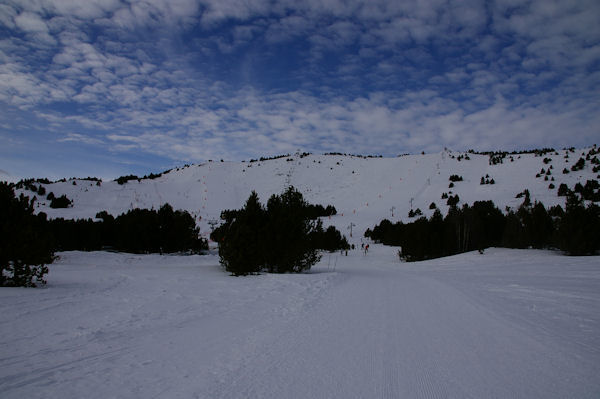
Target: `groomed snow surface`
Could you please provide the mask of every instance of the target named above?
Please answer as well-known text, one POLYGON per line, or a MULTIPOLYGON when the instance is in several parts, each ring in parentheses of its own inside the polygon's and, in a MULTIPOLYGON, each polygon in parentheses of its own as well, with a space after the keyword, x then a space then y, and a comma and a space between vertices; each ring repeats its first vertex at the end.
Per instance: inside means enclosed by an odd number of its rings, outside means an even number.
POLYGON ((219 267, 217 255, 173 256, 67 252, 51 268, 48 285, 41 289, 4 288, 0 289, 0 398, 499 398, 600 398, 600 263, 598 257, 567 257, 551 251, 494 249, 412 264, 399 262, 394 248, 373 245, 366 257, 358 249, 347 256, 325 254, 320 263, 307 274, 230 277, 219 267))

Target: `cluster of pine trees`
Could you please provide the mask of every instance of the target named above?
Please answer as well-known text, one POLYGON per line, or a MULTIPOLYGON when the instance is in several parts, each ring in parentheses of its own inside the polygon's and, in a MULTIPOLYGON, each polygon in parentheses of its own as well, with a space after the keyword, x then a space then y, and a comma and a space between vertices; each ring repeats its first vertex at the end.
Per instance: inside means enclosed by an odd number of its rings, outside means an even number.
POLYGON ((242 209, 223 211, 221 217, 225 222, 212 232, 211 239, 219 243, 219 254, 221 263, 227 271, 234 275, 246 275, 266 271, 276 273, 301 272, 310 269, 320 258, 318 249, 334 250, 350 248, 347 241, 333 226, 323 231, 322 223, 312 219, 315 208, 309 205, 295 188, 289 187, 284 193, 270 197, 265 208, 260 202, 257 193, 253 191, 242 209))
POLYGON ((157 210, 134 209, 115 218, 104 211, 96 215, 101 221, 52 219, 48 221, 45 213, 34 214, 34 201, 22 195, 16 197, 12 186, 4 182, 0 182, 0 286, 32 286, 45 283, 44 276, 48 271, 47 265, 54 261, 54 251, 77 250, 97 250, 105 248, 112 248, 120 251, 136 253, 169 253, 186 251, 196 253, 208 249, 207 241, 199 236, 199 231, 192 216, 186 211, 174 210, 168 203, 157 210))
POLYGON ((159 210, 134 209, 120 215, 116 218, 104 211, 95 215, 101 221, 85 220, 65 220, 61 218, 50 220, 47 227, 53 237, 55 249, 59 251, 74 250, 98 250, 104 248, 112 248, 119 251, 135 253, 164 253, 187 252, 198 253, 209 248, 206 240, 201 238, 193 217, 187 211, 175 210, 168 204, 164 204, 159 210))
POLYGON ((542 203, 531 204, 528 196, 516 212, 510 211, 505 215, 490 201, 477 201, 471 206, 465 204, 461 209, 453 205, 444 219, 438 208, 429 219, 423 217, 412 223, 406 224, 399 222, 394 224, 384 219, 380 224, 365 232, 365 236, 387 245, 401 246, 400 257, 408 261, 415 261, 436 258, 494 246, 513 248, 558 248, 571 255, 582 255, 591 254, 600 249, 600 237, 597 233, 600 229, 600 207, 592 203, 586 207, 581 199, 575 195, 569 195, 565 211, 559 206, 551 208, 549 212, 542 203))

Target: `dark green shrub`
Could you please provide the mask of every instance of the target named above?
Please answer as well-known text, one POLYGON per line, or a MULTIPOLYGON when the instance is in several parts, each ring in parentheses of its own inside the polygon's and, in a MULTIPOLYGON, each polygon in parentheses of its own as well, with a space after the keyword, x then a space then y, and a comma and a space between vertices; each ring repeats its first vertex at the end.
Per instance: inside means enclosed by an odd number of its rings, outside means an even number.
POLYGON ((121 176, 116 180, 119 185, 122 185, 126 183, 131 180, 141 180, 137 177, 139 176, 132 175, 128 175, 126 176, 121 176))
POLYGON ((570 192, 569 188, 568 187, 565 183, 561 183, 559 187, 557 195, 560 196, 567 196, 570 192))
POLYGON ((314 230, 310 234, 310 238, 313 248, 333 252, 339 250, 343 250, 350 249, 350 246, 347 240, 334 226, 330 226, 325 230, 323 230, 322 221, 318 220, 314 230))
MULTIPOLYGON (((72 201, 67 198, 65 194, 59 197, 54 197, 54 195, 52 195, 52 197, 50 205, 51 208, 67 208, 71 206, 72 205, 72 201)), ((51 193, 50 192, 49 197, 51 193)))
POLYGON ((580 157, 576 164, 574 164, 571 168, 572 171, 576 171, 581 170, 584 168, 585 164, 585 159, 580 157))
POLYGON ((447 204, 448 205, 451 207, 455 207, 458 203, 460 200, 460 199, 457 193, 456 195, 448 197, 447 204))

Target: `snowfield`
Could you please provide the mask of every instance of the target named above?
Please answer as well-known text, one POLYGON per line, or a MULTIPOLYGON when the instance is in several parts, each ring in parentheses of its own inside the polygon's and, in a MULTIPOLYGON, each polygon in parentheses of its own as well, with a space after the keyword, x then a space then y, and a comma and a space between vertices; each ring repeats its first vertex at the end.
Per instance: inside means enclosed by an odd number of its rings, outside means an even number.
POLYGON ((41 289, 1 288, 0 393, 1 398, 487 398, 600 398, 600 257, 568 257, 549 251, 492 249, 419 263, 399 263, 395 248, 373 245, 367 257, 358 250, 343 256, 327 253, 310 273, 295 275, 266 274, 241 278, 229 277, 219 266, 217 256, 172 256, 66 252, 50 269, 48 285, 41 289))

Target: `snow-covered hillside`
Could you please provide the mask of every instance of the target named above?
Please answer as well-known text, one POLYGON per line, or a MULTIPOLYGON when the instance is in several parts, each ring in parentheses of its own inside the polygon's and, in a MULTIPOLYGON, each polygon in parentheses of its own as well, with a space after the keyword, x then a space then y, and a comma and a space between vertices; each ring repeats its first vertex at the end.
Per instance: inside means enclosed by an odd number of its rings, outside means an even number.
MULTIPOLYGON (((358 249, 347 254, 327 253, 307 274, 268 274, 235 279, 223 271, 214 248, 204 255, 141 255, 107 252, 63 252, 50 267, 47 286, 39 289, 5 288, 0 289, 0 390, 1 398, 393 398, 600 398, 600 257, 568 257, 552 251, 489 248, 482 254, 472 252, 423 262, 405 263, 398 259, 397 248, 374 244, 367 255, 358 249)), ((48 193, 73 199, 73 208, 49 209, 47 199, 38 200, 37 209, 53 217, 90 218, 103 209, 115 215, 133 208, 157 208, 167 202, 196 216, 205 235, 222 210, 241 207, 253 189, 263 200, 293 184, 309 202, 335 206, 339 214, 325 220, 348 233, 347 226, 355 224, 351 242, 359 243, 365 230, 384 218, 408 220, 408 210, 419 208, 428 216, 431 201, 447 212, 443 193, 459 194, 462 203, 491 199, 501 208, 518 206, 523 200, 514 196, 526 189, 547 206, 565 203, 556 191, 562 182, 573 188, 576 183, 598 178, 590 160, 581 170, 569 171, 587 149, 542 155, 525 154, 506 157, 501 164, 490 164, 488 155, 446 153, 406 156, 390 159, 327 155, 296 156, 251 163, 212 162, 181 168, 156 178, 124 183, 75 180, 42 185, 48 193), (450 190, 450 175, 463 176, 450 190), (479 184, 488 175, 496 184, 479 184)))
MULTIPOLYGON (((507 206, 514 208, 523 202, 515 196, 526 188, 530 191, 532 200, 542 201, 547 207, 558 204, 564 205, 565 198, 556 196, 559 185, 564 182, 572 189, 577 182, 585 183, 587 179, 597 179, 598 172, 593 172, 594 165, 588 160, 582 170, 570 171, 579 158, 597 150, 593 148, 562 150, 541 155, 531 154, 507 155, 500 164, 490 164, 490 156, 446 151, 436 154, 410 155, 393 158, 373 158, 337 155, 297 155, 270 160, 253 162, 212 162, 175 169, 155 179, 133 180, 121 185, 114 181, 104 181, 99 187, 96 182, 76 179, 44 185, 46 191, 59 196, 64 194, 73 201, 73 207, 65 209, 50 209, 48 200, 38 197, 37 210, 46 212, 51 217, 80 218, 93 218, 98 211, 106 210, 115 216, 133 208, 157 208, 168 202, 176 209, 185 209, 196 217, 205 235, 210 231, 209 224, 211 220, 219 221, 221 210, 240 208, 254 189, 264 203, 273 194, 279 194, 289 185, 295 186, 310 203, 336 206, 338 215, 325 222, 335 225, 348 235, 347 226, 354 223, 355 238, 384 218, 407 221, 410 209, 421 209, 426 216, 432 213, 429 207, 433 201, 445 215, 448 208, 445 199, 440 199, 443 193, 458 194, 462 203, 471 203, 477 200, 493 200, 503 211, 507 206), (454 183, 454 188, 449 188, 451 174, 462 176, 464 180, 454 183), (494 180, 495 184, 481 184, 481 177, 494 180), (565 168, 569 170, 569 174, 562 174, 565 168)), ((33 192, 20 190, 31 197, 33 192)))
POLYGON ((194 256, 171 256, 68 252, 51 267, 48 286, 41 289, 4 288, 0 289, 0 397, 7 398, 344 398, 599 398, 600 392, 600 271, 597 257, 567 257, 550 251, 494 249, 412 264, 398 262, 394 248, 375 245, 367 256, 352 250, 347 257, 329 253, 308 273, 297 275, 262 275, 236 279, 222 272, 216 255, 194 256))

